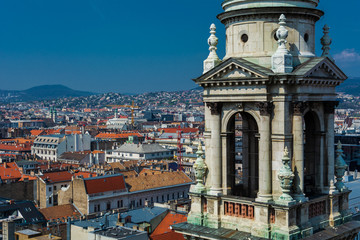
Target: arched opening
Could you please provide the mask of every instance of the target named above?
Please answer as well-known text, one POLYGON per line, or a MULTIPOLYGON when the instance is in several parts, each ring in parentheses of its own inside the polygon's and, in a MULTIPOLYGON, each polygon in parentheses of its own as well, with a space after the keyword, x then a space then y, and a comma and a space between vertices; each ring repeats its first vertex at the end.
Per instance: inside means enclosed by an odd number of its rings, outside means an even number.
POLYGON ((305 114, 304 119, 305 124, 304 135, 304 189, 306 196, 311 196, 317 194, 317 186, 319 185, 320 173, 320 157, 321 137, 321 133, 320 122, 318 117, 316 113, 312 111, 310 111, 305 114))
POLYGON ((233 114, 228 123, 227 130, 228 134, 227 141, 227 170, 227 188, 230 189, 230 194, 243 197, 256 198, 259 187, 259 172, 258 141, 259 133, 256 121, 250 114, 244 112, 233 114))

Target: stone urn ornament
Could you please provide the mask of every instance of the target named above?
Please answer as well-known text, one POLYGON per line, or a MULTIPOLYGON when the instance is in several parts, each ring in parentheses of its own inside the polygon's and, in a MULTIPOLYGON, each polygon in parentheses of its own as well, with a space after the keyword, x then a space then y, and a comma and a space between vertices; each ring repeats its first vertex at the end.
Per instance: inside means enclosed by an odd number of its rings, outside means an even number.
POLYGON ((196 184, 194 188, 194 192, 199 193, 203 193, 206 189, 204 183, 204 179, 207 169, 207 167, 203 159, 203 156, 204 152, 202 151, 202 147, 200 139, 199 142, 198 149, 196 153, 197 155, 197 159, 195 162, 193 166, 195 171, 196 184))
POLYGON ((292 187, 293 187, 293 181, 295 176, 290 167, 290 161, 288 149, 289 148, 285 147, 284 154, 282 160, 283 165, 278 174, 278 178, 280 181, 280 186, 282 190, 282 194, 279 198, 278 202, 281 204, 289 205, 295 202, 291 195, 290 195, 292 187))
POLYGON ((342 145, 340 141, 339 141, 337 145, 336 153, 335 168, 336 183, 335 184, 336 189, 340 192, 347 190, 347 188, 344 184, 343 181, 343 177, 347 168, 348 167, 343 158, 344 154, 342 149, 342 145))

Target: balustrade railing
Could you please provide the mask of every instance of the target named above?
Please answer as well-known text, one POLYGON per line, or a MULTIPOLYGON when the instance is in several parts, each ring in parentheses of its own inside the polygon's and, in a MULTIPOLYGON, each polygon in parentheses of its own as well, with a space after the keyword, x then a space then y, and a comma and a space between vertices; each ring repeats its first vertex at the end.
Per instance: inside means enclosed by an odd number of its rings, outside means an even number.
POLYGON ((254 219, 254 206, 246 204, 241 203, 237 203, 225 201, 224 204, 224 214, 228 216, 230 216, 242 218, 254 219))

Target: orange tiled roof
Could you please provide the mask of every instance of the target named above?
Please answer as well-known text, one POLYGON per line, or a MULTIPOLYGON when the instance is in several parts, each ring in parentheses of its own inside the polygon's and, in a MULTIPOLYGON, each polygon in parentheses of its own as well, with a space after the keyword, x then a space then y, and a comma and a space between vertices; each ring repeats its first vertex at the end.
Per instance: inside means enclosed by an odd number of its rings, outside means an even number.
POLYGON ((185 173, 181 171, 176 171, 178 172, 164 172, 160 174, 148 175, 140 175, 136 177, 130 177, 126 179, 126 182, 129 186, 129 191, 131 192, 144 190, 163 187, 181 184, 187 183, 191 183, 192 181, 185 173))
POLYGON ((150 239, 153 240, 171 240, 169 239, 174 240, 184 240, 184 236, 182 234, 174 232, 169 232, 167 233, 161 234, 153 236, 151 234, 150 239))
POLYGON ((92 194, 104 192, 122 190, 126 190, 126 188, 123 176, 119 175, 115 176, 111 176, 101 177, 90 179, 84 180, 87 193, 88 194, 92 194))
MULTIPOLYGON (((153 239, 154 236, 172 232, 174 231, 169 227, 172 225, 185 222, 187 221, 187 217, 184 215, 176 213, 173 213, 169 212, 156 228, 153 232, 150 237, 153 239)), ((182 234, 178 234, 181 236, 182 236, 182 234)), ((167 238, 170 239, 174 239, 172 238, 167 238)))
POLYGON ((4 144, 0 144, 0 150, 15 151, 31 151, 31 145, 24 146, 12 145, 4 144))
POLYGON ((77 176, 82 176, 84 178, 88 178, 95 177, 96 174, 94 173, 81 171, 77 171, 72 175, 77 176))
POLYGON ((36 180, 37 178, 38 177, 23 174, 20 180, 18 181, 24 181, 25 177, 26 178, 30 181, 32 180, 36 180))
POLYGON ((139 175, 143 175, 148 174, 146 175, 155 174, 161 174, 161 171, 159 170, 155 170, 144 168, 139 174, 139 175))
POLYGON ((1 180, 19 180, 22 176, 22 175, 18 167, 15 162, 10 162, 12 163, 6 163, 0 164, 0 176, 1 180))
MULTIPOLYGON (((178 133, 176 132, 180 129, 176 128, 159 128, 158 130, 159 132, 164 131, 166 133, 178 133)), ((195 133, 199 131, 199 129, 195 128, 181 128, 182 133, 195 133)))
POLYGON ((50 183, 63 182, 67 181, 71 181, 72 177, 72 174, 70 172, 66 171, 60 171, 58 172, 53 172, 45 173, 41 176, 39 176, 41 179, 49 181, 50 183))
POLYGON ((43 214, 47 221, 48 221, 51 219, 56 219, 60 218, 60 219, 64 218, 73 217, 77 217, 77 218, 81 216, 80 212, 71 204, 64 204, 66 205, 62 205, 45 208, 39 209, 39 211, 43 214))
POLYGON ((129 136, 133 136, 144 137, 139 133, 123 133, 119 134, 113 133, 100 133, 94 137, 97 138, 105 138, 110 139, 108 138, 113 139, 124 138, 128 138, 129 136))
POLYGON ((120 173, 123 174, 126 178, 132 176, 134 176, 134 178, 137 174, 138 173, 134 170, 130 170, 128 171, 124 171, 120 173))
POLYGON ((32 136, 37 136, 45 134, 45 131, 43 130, 31 130, 30 132, 32 136))

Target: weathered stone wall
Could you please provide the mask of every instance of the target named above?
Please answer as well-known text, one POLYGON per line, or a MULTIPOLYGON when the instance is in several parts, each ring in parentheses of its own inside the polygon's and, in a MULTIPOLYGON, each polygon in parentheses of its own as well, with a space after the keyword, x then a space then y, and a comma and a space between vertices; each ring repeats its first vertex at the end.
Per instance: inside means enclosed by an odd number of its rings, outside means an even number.
POLYGON ((18 182, 6 184, 0 184, 0 197, 18 200, 28 200, 33 201, 35 197, 34 190, 35 184, 36 186, 36 181, 29 181, 27 182, 18 182))

